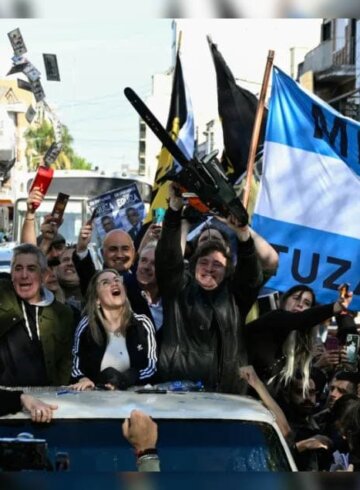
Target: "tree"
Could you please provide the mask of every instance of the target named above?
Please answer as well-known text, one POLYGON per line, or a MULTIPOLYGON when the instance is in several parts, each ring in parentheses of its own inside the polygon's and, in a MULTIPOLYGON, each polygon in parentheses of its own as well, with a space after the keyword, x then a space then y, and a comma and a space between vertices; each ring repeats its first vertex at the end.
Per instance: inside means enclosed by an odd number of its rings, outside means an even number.
MULTIPOLYGON (((29 172, 37 169, 48 149, 55 140, 53 125, 44 119, 36 127, 32 127, 27 130, 24 135, 27 143, 26 154, 29 172)), ((52 166, 56 169, 84 169, 89 170, 92 168, 92 164, 85 159, 76 154, 72 146, 73 138, 64 124, 62 127, 62 150, 57 159, 52 166)))
POLYGON ((85 170, 91 170, 92 168, 92 164, 85 159, 86 158, 81 157, 75 153, 74 154, 74 155, 71 162, 71 167, 72 169, 85 170))

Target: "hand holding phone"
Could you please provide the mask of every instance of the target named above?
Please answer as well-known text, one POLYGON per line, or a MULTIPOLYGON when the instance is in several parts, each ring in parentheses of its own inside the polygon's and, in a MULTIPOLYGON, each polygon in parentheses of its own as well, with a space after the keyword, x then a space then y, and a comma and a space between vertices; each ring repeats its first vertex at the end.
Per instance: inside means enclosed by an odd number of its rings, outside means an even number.
POLYGON ((60 226, 66 206, 70 196, 66 194, 59 192, 51 214, 53 218, 54 222, 56 222, 58 226, 60 226))
POLYGON ((165 213, 165 208, 157 208, 153 209, 153 223, 159 225, 161 225, 164 219, 165 213))
POLYGON ((97 213, 98 209, 96 206, 93 210, 89 219, 87 222, 88 224, 92 224, 93 220, 97 217, 97 213))

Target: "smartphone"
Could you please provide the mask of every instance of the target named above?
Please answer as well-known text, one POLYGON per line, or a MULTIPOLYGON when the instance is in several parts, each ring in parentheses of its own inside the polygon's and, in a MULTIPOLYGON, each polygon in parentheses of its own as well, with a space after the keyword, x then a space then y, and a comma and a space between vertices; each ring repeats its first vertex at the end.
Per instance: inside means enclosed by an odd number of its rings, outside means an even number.
POLYGON ((66 194, 60 192, 58 195, 52 211, 51 214, 58 225, 59 223, 60 225, 67 204, 70 196, 66 194))
POLYGON ((156 208, 154 209, 153 210, 153 223, 160 225, 163 222, 165 213, 165 208, 156 208))
POLYGON ((340 294, 341 298, 346 298, 349 290, 350 284, 348 283, 342 283, 340 287, 340 294))
POLYGON ((92 212, 90 217, 88 221, 88 223, 92 223, 93 221, 97 216, 97 212, 98 208, 96 207, 95 207, 92 212))
POLYGON ((356 364, 358 361, 358 355, 360 343, 360 336, 356 334, 347 334, 346 339, 346 349, 348 362, 352 364, 356 364))
POLYGON ((332 335, 328 335, 325 342, 325 347, 327 351, 339 351, 339 342, 338 338, 332 335))
MULTIPOLYGON (((37 172, 33 181, 29 193, 33 188, 38 187, 41 193, 45 195, 51 183, 53 176, 54 171, 53 168, 44 166, 39 166, 37 172)), ((39 204, 33 204, 33 211, 39 207, 39 204)))

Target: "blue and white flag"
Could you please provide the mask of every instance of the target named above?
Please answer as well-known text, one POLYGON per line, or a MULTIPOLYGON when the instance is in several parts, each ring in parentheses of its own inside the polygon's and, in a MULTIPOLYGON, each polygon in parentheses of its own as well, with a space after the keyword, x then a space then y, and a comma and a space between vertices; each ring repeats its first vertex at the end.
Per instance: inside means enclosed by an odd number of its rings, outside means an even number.
POLYGON ((338 297, 338 285, 347 281, 355 295, 350 308, 360 311, 360 123, 343 116, 323 101, 303 88, 278 68, 274 68, 272 90, 265 141, 264 166, 261 183, 253 218, 253 227, 277 249, 280 255, 278 272, 266 285, 272 288, 283 291, 296 284, 306 284, 314 289, 320 302, 332 302, 338 297))

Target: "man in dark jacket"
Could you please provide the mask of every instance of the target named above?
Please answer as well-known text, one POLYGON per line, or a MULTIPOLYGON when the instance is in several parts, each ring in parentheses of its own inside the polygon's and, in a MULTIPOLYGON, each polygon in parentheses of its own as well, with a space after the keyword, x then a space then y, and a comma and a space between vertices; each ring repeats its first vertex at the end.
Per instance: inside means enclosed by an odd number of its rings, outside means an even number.
POLYGON ((159 374, 163 380, 175 380, 184 379, 203 382, 208 389, 231 393, 240 393, 245 391, 247 385, 236 375, 239 367, 246 364, 247 359, 242 330, 242 326, 246 315, 255 300, 262 281, 262 271, 248 227, 241 227, 233 216, 228 217, 228 224, 236 233, 239 243, 236 270, 232 272, 232 261, 229 252, 221 243, 210 241, 201 246, 195 254, 190 272, 185 270, 180 242, 182 201, 171 187, 169 207, 166 213, 161 236, 156 251, 156 272, 158 284, 163 303, 163 337, 159 361, 159 374))
POLYGON ((74 329, 72 312, 69 307, 56 301, 52 293, 42 286, 42 279, 47 267, 46 258, 38 248, 29 244, 23 244, 14 249, 11 267, 11 279, 1 278, 0 283, 0 384, 6 386, 17 386, 58 385, 67 384, 70 378, 72 338, 74 329))

